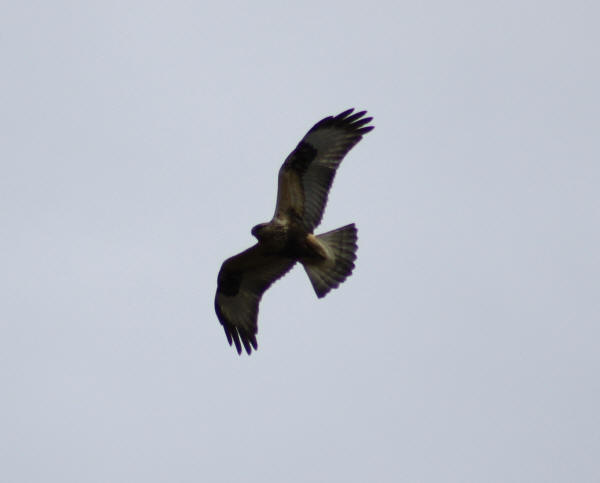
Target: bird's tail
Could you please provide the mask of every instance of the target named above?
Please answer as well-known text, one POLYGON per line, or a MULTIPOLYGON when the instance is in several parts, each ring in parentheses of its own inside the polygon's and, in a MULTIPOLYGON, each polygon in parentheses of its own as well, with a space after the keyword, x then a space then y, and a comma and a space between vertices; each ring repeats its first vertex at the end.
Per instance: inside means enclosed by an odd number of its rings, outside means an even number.
POLYGON ((332 231, 316 236, 325 251, 326 256, 324 259, 305 261, 304 266, 307 274, 318 297, 322 298, 333 288, 338 287, 353 271, 357 248, 357 230, 354 224, 350 224, 332 231))

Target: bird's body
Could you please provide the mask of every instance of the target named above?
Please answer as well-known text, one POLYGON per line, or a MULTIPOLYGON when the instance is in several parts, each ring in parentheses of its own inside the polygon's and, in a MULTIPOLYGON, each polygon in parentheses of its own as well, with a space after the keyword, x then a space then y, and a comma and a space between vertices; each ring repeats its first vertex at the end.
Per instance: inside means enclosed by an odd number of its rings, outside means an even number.
POLYGON ((313 235, 314 228, 320 223, 330 187, 338 167, 346 153, 373 127, 367 125, 373 118, 364 118, 364 111, 353 114, 351 109, 336 116, 323 119, 312 128, 285 161, 279 173, 277 203, 275 213, 271 221, 254 226, 251 232, 258 240, 258 244, 224 261, 218 276, 215 309, 230 344, 235 343, 237 351, 241 354, 242 344, 249 355, 257 346, 256 338, 258 306, 261 296, 271 284, 290 270, 296 262, 302 263, 318 297, 323 297, 347 278, 352 271, 356 257, 356 228, 353 224, 319 235, 313 235))
POLYGON ((289 222, 285 220, 274 219, 270 222, 255 226, 251 232, 257 239, 261 248, 279 256, 299 261, 309 261, 313 259, 321 259, 326 257, 326 252, 324 247, 313 234, 308 232, 302 225, 291 220, 289 222))

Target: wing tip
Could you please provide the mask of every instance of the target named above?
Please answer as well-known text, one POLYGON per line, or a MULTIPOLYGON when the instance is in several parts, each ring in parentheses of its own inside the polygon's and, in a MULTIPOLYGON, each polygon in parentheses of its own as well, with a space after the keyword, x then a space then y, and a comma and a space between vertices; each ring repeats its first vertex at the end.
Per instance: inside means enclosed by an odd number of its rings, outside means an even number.
POLYGON ((230 346, 234 346, 239 356, 242 354, 242 345, 248 355, 251 355, 253 349, 256 351, 258 347, 256 336, 256 334, 251 333, 236 326, 229 321, 222 312, 217 300, 215 300, 215 308, 217 316, 224 330, 228 342, 230 346))
POLYGON ((256 351, 258 348, 256 337, 254 334, 249 334, 239 330, 240 329, 227 323, 222 323, 227 340, 230 346, 234 346, 239 356, 245 350, 248 355, 251 355, 253 350, 256 351))
POLYGON ((354 112, 356 108, 349 108, 334 116, 330 116, 322 120, 313 127, 313 129, 327 125, 332 125, 347 129, 361 135, 363 135, 374 129, 374 126, 366 126, 373 120, 373 116, 365 117, 368 111, 364 110, 354 112))

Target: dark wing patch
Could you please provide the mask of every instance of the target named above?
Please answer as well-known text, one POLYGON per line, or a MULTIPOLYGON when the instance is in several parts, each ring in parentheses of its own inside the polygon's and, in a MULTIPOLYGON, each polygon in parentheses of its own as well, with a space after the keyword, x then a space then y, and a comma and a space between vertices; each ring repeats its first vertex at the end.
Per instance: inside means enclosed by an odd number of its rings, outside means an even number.
POLYGON ((317 149, 305 142, 301 141, 288 159, 288 167, 301 176, 305 173, 310 165, 315 159, 317 155, 317 149))
POLYGON ((276 280, 280 278, 292 268, 295 261, 267 253, 258 244, 224 262, 218 275, 217 290, 215 298, 215 310, 220 321, 223 326, 229 345, 235 344, 237 352, 241 355, 242 345, 248 354, 257 349, 257 320, 259 303, 263 294, 276 280))
POLYGON ((289 155, 279 171, 278 195, 275 216, 279 218, 301 218, 307 231, 312 232, 321 221, 329 192, 337 169, 343 159, 353 146, 359 142, 363 135, 372 130, 374 126, 366 126, 373 118, 364 116, 367 111, 361 111, 353 114, 354 110, 350 109, 334 117, 330 116, 321 120, 312 127, 300 142, 294 151, 289 155))

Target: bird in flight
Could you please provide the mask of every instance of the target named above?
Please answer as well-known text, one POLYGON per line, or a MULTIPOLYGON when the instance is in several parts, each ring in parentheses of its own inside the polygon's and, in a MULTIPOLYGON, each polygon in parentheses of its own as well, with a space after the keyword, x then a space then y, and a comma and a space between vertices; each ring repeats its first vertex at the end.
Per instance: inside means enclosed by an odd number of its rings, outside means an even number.
POLYGON ((239 355, 242 351, 242 344, 248 354, 257 349, 257 319, 259 302, 264 292, 298 262, 302 264, 318 297, 322 298, 333 288, 338 287, 352 272, 356 255, 357 228, 352 224, 315 236, 313 232, 321 221, 329 192, 337 169, 345 156, 373 126, 368 125, 373 117, 365 117, 366 110, 354 113, 354 109, 349 109, 335 116, 326 117, 313 126, 287 158, 279 170, 277 198, 275 212, 271 221, 254 226, 250 233, 259 240, 255 245, 224 261, 219 272, 215 300, 215 310, 230 345, 234 343, 239 355))

